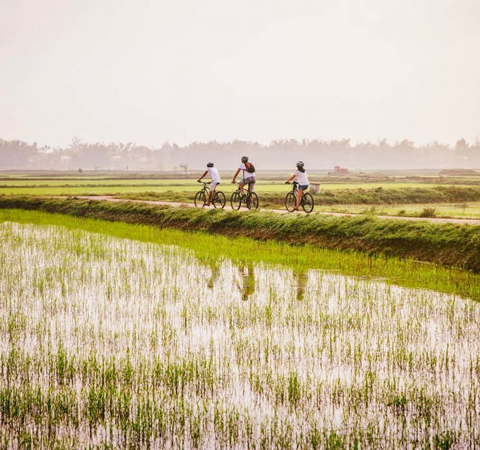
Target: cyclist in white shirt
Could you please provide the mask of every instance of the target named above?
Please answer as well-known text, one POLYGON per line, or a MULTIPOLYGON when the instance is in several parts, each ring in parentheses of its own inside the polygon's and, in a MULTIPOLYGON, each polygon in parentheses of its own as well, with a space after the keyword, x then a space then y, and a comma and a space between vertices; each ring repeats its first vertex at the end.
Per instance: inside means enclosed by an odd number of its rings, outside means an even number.
POLYGON ((248 189, 249 193, 253 192, 256 181, 255 168, 252 163, 248 163, 249 159, 246 155, 241 158, 241 163, 238 168, 233 178, 232 183, 236 183, 236 178, 241 170, 243 173, 243 177, 239 184, 242 196, 245 196, 244 186, 248 184, 248 189))
POLYGON ((221 180, 218 170, 214 167, 214 163, 210 162, 208 163, 207 164, 207 169, 204 173, 197 181, 199 182, 208 174, 210 174, 212 180, 211 182, 209 196, 207 202, 202 206, 210 206, 211 199, 215 190, 217 185, 220 184, 221 180))
POLYGON ((295 209, 298 212, 303 192, 309 187, 309 183, 306 171, 305 170, 303 161, 298 161, 296 165, 298 170, 286 181, 286 184, 290 183, 295 177, 298 184, 297 203, 295 209))

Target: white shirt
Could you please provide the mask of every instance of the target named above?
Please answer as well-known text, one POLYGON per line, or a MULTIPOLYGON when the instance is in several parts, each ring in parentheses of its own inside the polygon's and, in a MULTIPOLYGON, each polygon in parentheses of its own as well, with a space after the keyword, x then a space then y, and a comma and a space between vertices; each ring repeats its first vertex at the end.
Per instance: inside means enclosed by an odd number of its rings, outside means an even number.
POLYGON ((240 163, 239 170, 240 168, 243 172, 243 177, 244 179, 252 177, 256 179, 255 172, 251 173, 247 171, 246 166, 246 165, 242 163, 241 165, 240 163))
POLYGON ((207 170, 211 176, 212 182, 218 182, 218 184, 221 180, 218 170, 214 167, 208 167, 207 170))
POLYGON ((301 185, 309 185, 309 183, 306 171, 305 172, 297 171, 295 172, 295 176, 300 186, 301 185))

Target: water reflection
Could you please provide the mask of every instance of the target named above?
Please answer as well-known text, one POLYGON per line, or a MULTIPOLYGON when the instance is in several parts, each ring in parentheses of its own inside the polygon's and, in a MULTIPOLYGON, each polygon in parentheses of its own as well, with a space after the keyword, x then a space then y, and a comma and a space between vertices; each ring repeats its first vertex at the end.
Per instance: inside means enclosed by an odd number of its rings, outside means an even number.
POLYGON ((207 283, 208 288, 213 289, 215 283, 218 279, 221 273, 221 264, 220 262, 216 260, 211 260, 213 261, 209 261, 209 263, 211 271, 211 275, 207 283))
MULTIPOLYGON (((262 278, 265 274, 260 266, 259 268, 255 263, 251 262, 241 262, 233 265, 238 269, 237 276, 232 280, 234 284, 239 291, 243 301, 249 300, 258 289, 263 290, 258 284, 263 284, 262 278)), ((309 272, 312 270, 303 270, 296 272, 290 272, 290 276, 284 279, 285 287, 289 285, 292 293, 297 301, 303 301, 306 295, 309 278, 309 272)), ((216 260, 212 260, 207 262, 210 269, 210 275, 207 280, 207 285, 209 289, 213 289, 224 277, 226 268, 221 261, 216 260)), ((272 273, 266 277, 274 276, 272 273)))
POLYGON ((306 288, 308 281, 308 273, 307 271, 303 271, 301 272, 296 272, 295 276, 296 280, 296 297, 298 301, 300 301, 304 300, 304 297, 306 288))
MULTIPOLYGON (((242 300, 246 301, 254 294, 256 287, 256 282, 254 264, 252 261, 247 263, 240 263, 237 267, 240 278, 236 280, 236 285, 241 293, 242 300)), ((208 262, 211 272, 210 276, 207 281, 207 285, 209 289, 213 289, 215 285, 221 277, 222 273, 222 262, 217 260, 210 260, 208 262)))
POLYGON ((242 300, 246 302, 255 291, 255 281, 254 266, 252 262, 239 266, 240 273, 243 278, 243 286, 241 287, 242 293, 242 300))

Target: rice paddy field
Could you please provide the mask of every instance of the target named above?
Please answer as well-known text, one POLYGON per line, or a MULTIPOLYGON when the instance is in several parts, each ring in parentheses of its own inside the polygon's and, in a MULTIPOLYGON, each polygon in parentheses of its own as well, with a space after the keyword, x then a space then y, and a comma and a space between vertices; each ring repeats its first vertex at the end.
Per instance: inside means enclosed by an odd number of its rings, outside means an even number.
POLYGON ((359 255, 237 239, 73 218, 36 212, 0 211, 0 448, 94 448, 474 448, 480 444, 480 304, 476 295, 467 296, 460 286, 480 284, 478 275, 405 261, 373 259, 359 255))

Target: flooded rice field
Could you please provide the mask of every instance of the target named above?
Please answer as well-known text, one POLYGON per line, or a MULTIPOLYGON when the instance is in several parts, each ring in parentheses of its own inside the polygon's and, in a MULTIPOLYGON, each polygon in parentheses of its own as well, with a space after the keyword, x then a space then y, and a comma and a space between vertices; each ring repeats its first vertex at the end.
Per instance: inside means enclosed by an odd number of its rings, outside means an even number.
POLYGON ((11 448, 28 445, 48 447, 243 448, 451 448, 472 448, 480 443, 480 303, 427 290, 401 288, 378 280, 366 280, 308 268, 300 273, 284 267, 255 263, 241 264, 227 260, 198 259, 194 252, 177 247, 143 243, 54 226, 22 225, 8 222, 0 225, 0 448, 11 448))

